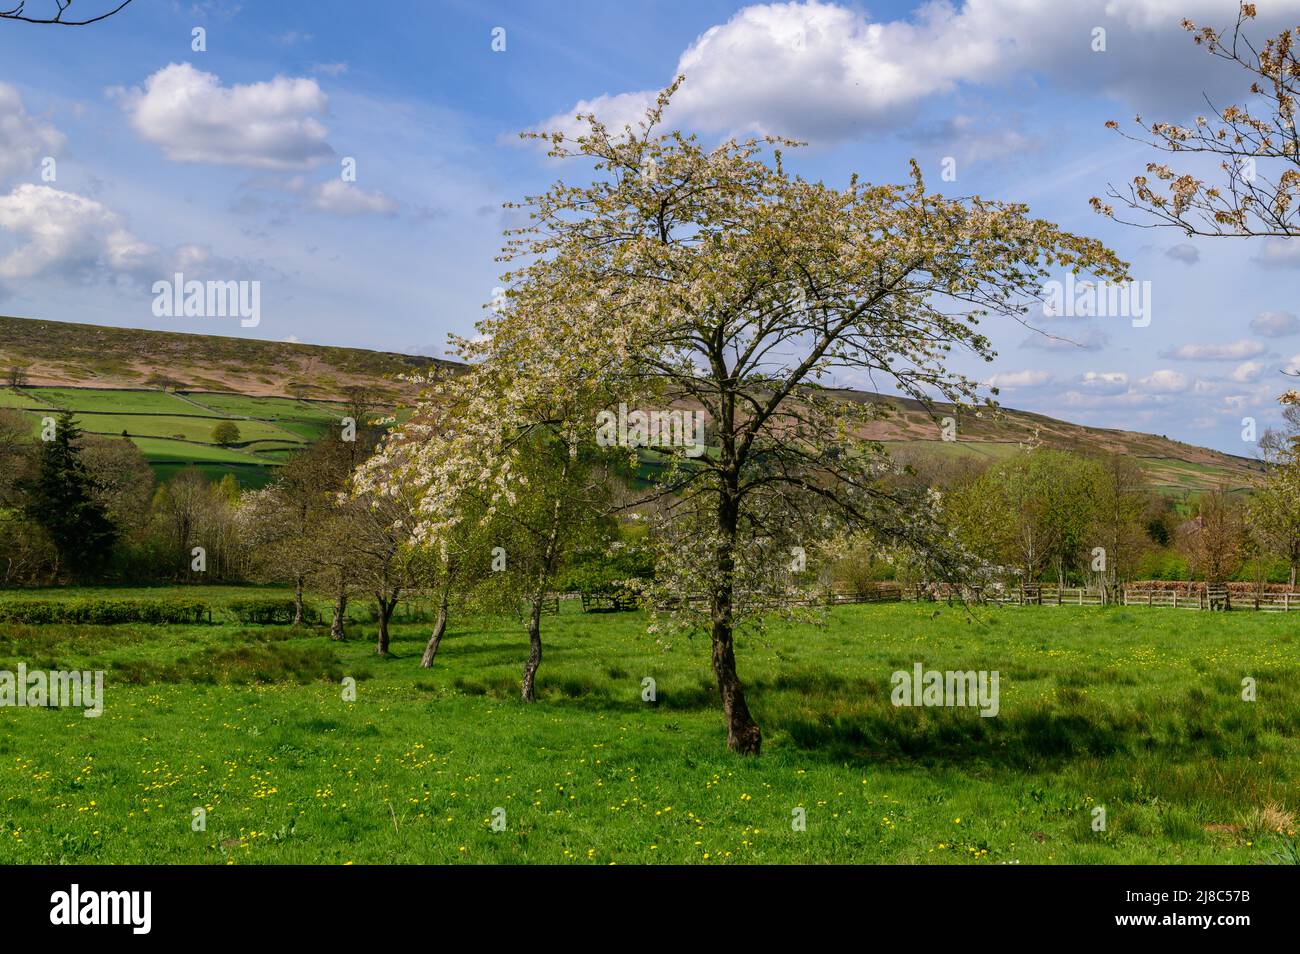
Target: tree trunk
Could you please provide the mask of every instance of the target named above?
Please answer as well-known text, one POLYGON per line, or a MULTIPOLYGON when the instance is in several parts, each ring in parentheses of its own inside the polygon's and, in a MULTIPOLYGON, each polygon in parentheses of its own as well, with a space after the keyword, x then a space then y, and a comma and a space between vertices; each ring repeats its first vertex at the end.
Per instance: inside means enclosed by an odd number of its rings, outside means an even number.
POLYGON ((761 747, 761 730, 749 713, 742 684, 737 674, 733 643, 734 627, 733 607, 735 580, 735 551, 738 522, 738 507, 734 497, 726 496, 719 503, 719 524, 722 540, 717 552, 716 569, 718 576, 711 597, 711 617, 712 661, 727 724, 727 744, 729 749, 740 754, 759 755, 761 747))
POLYGON ((390 600, 384 598, 382 594, 376 592, 376 598, 379 610, 377 655, 388 656, 390 642, 389 631, 389 621, 397 601, 395 598, 390 600))
POLYGON ((432 633, 426 647, 420 664, 421 668, 431 668, 440 646, 441 641, 445 633, 448 615, 449 593, 449 585, 443 589, 439 611, 432 633))
POLYGON ((715 621, 712 628, 712 660, 727 723, 727 745, 730 750, 744 755, 759 755, 761 748, 761 730, 750 714, 747 705, 742 684, 737 674, 731 623, 715 621))
POLYGON ((1295 591, 1297 574, 1297 563, 1293 560, 1290 566, 1289 589, 1290 593, 1295 591))
POLYGON ((521 696, 524 702, 534 702, 536 698, 535 691, 535 678, 542 656, 542 648, 540 632, 540 621, 543 595, 533 600, 528 626, 529 643, 530 647, 529 655, 525 665, 521 687, 521 696))
POLYGON ((293 626, 302 626, 304 621, 303 590, 304 584, 304 580, 302 576, 298 575, 295 580, 294 609, 294 615, 293 626))
POLYGON ((340 641, 345 639, 344 622, 347 606, 347 597, 346 592, 341 586, 335 599, 331 628, 331 639, 340 641))
MULTIPOLYGON (((558 554, 563 510, 563 498, 557 498, 552 508, 551 521, 536 591, 532 601, 528 630, 530 648, 521 683, 521 696, 524 702, 534 702, 536 698, 535 689, 535 680, 542 656, 540 629, 542 609, 558 554)), ((562 480, 568 476, 569 461, 566 457, 562 472, 562 480)))

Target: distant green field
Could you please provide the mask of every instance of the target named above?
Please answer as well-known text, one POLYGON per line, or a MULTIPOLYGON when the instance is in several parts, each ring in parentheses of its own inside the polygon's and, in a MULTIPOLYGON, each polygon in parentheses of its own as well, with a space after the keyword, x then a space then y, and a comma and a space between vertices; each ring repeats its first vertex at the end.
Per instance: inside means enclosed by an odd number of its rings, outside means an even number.
POLYGON ((74 410, 101 412, 122 412, 156 414, 187 414, 202 413, 199 409, 174 395, 159 391, 107 390, 73 388, 29 388, 25 391, 59 407, 74 410))
POLYGON ((42 406, 39 401, 24 393, 18 392, 4 387, 0 392, 0 408, 36 408, 42 406))
POLYGON ((231 448, 223 448, 218 446, 193 444, 175 440, 152 438, 133 438, 133 442, 137 444, 151 462, 158 461, 198 461, 219 462, 226 461, 237 463, 262 464, 266 463, 254 454, 231 448))
POLYGON ((40 431, 41 419, 65 408, 78 413, 75 420, 85 432, 109 436, 126 435, 139 447, 161 480, 188 466, 193 465, 215 480, 232 473, 243 486, 259 488, 271 480, 275 469, 297 451, 337 427, 345 412, 341 403, 214 393, 174 394, 161 391, 47 387, 32 387, 20 389, 0 388, 0 407, 22 410, 31 421, 34 432, 40 431), (240 430, 238 446, 222 447, 212 442, 213 429, 223 420, 232 420, 240 430))
POLYGON ((206 393, 195 393, 188 396, 192 402, 210 408, 216 412, 236 417, 241 416, 266 419, 282 419, 295 418, 333 422, 343 415, 343 408, 340 404, 322 402, 314 403, 301 400, 271 397, 254 397, 242 395, 206 393))

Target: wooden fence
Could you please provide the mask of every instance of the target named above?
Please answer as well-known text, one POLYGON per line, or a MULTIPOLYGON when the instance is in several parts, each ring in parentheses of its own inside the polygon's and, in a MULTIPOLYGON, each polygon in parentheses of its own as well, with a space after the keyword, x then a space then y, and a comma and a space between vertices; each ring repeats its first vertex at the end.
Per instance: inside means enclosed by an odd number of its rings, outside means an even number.
MULTIPOLYGON (((829 591, 792 595, 778 600, 766 594, 738 594, 737 603, 755 598, 757 608, 785 605, 822 606, 898 602, 936 602, 1005 605, 1097 606, 1112 605, 1161 607, 1200 610, 1252 610, 1278 612, 1300 610, 1300 593, 1231 589, 1224 585, 1189 584, 1183 590, 1130 584, 1105 590, 1085 587, 1062 587, 1052 584, 1033 584, 1022 586, 961 586, 943 583, 902 584, 879 583, 863 590, 837 586, 829 591)), ((630 603, 607 596, 590 595, 582 599, 584 611, 634 608, 630 603)), ((659 604, 661 609, 677 608, 683 603, 707 604, 705 594, 692 594, 659 604)), ((578 594, 565 594, 575 599, 578 594)))
POLYGON ((1105 591, 1081 587, 1060 587, 1048 584, 1007 587, 954 586, 947 584, 920 584, 906 589, 904 598, 913 601, 937 601, 1023 605, 1081 605, 1098 606, 1116 603, 1127 606, 1143 606, 1206 610, 1249 610, 1283 612, 1300 609, 1300 593, 1231 589, 1225 585, 1191 585, 1181 592, 1177 589, 1128 584, 1116 590, 1105 591))

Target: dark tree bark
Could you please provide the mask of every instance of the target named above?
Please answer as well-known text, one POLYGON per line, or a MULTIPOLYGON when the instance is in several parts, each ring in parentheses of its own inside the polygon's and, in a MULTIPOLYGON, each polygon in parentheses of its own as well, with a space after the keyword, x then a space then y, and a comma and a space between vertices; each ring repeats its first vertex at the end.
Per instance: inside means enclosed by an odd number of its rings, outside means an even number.
POLYGON ((304 578, 300 573, 295 579, 294 610, 294 615, 293 626, 302 626, 304 622, 304 604, 303 600, 304 578))
POLYGON ((345 590, 341 585, 336 595, 331 626, 331 639, 338 641, 345 640, 344 622, 347 606, 347 595, 345 590))
POLYGON ((382 591, 376 591, 375 596, 379 611, 377 654, 383 656, 388 655, 390 643, 389 624, 398 601, 398 593, 395 589, 387 598, 382 591))
POLYGON ((735 579, 735 552, 738 524, 738 507, 735 495, 724 491, 719 508, 719 527, 723 541, 717 552, 717 580, 711 595, 711 625, 712 662, 727 725, 727 745, 730 750, 744 755, 759 755, 761 748, 761 729, 749 713, 742 683, 737 674, 734 650, 734 621, 733 610, 735 579))
MULTIPOLYGON (((557 498, 553 506, 536 590, 532 600, 528 628, 530 651, 525 665, 521 687, 521 696, 524 702, 534 702, 536 698, 535 689, 536 674, 542 657, 542 647, 540 630, 542 610, 559 552, 563 507, 563 499, 557 498)), ((562 482, 568 475, 569 462, 566 456, 562 472, 562 482)))
POLYGON ((535 687, 536 674, 542 657, 542 647, 540 631, 540 620, 544 596, 540 594, 532 603, 528 626, 530 652, 525 665, 521 687, 521 696, 524 702, 534 702, 536 698, 535 687))
POLYGON ((438 615, 420 663, 421 668, 431 668, 438 651, 447 626, 449 604, 450 584, 450 577, 443 587, 438 615))

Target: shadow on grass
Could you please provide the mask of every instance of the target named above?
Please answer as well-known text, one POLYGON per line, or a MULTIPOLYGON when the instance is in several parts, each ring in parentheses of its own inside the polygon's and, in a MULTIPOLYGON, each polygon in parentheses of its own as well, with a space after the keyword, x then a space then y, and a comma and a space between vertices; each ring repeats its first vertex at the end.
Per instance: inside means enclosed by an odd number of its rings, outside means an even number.
POLYGON ((1053 700, 1006 708, 994 717, 981 717, 975 709, 893 707, 887 700, 861 701, 814 715, 789 707, 786 700, 774 699, 757 707, 768 733, 785 737, 798 748, 838 762, 906 761, 910 764, 967 766, 988 765, 1024 770, 1056 766, 1076 759, 1103 759, 1128 754, 1156 755, 1173 761, 1257 756, 1267 750, 1269 736, 1292 736, 1300 729, 1300 706, 1281 705, 1265 708, 1242 702, 1235 693, 1213 685, 1192 687, 1170 698, 1128 696, 1111 702, 1096 701, 1077 689, 1061 688, 1053 700))
MULTIPOLYGON (((293 646, 276 643, 242 645, 232 649, 208 648, 170 662, 158 662, 143 660, 120 660, 113 663, 112 679, 127 684, 164 683, 187 683, 199 685, 235 685, 289 682, 304 684, 320 681, 340 683, 345 671, 330 646, 293 646)), ((360 681, 369 678, 369 673, 351 671, 347 673, 360 681)))

